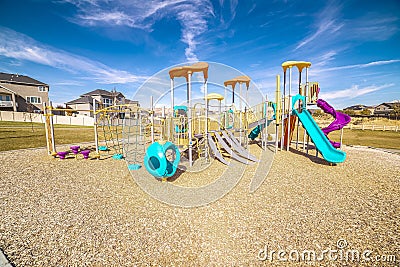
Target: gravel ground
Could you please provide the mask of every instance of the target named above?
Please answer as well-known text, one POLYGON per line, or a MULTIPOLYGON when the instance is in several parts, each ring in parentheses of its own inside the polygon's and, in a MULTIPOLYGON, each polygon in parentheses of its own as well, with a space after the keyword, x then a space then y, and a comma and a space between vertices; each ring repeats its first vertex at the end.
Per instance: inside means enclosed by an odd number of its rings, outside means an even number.
MULTIPOLYGON (((190 209, 172 207, 155 200, 140 189, 131 177, 124 161, 67 159, 63 161, 47 157, 44 149, 21 150, 0 153, 1 164, 0 169, 0 247, 15 266, 260 266, 271 265, 270 254, 265 263, 258 258, 265 258, 264 250, 283 250, 282 257, 291 261, 291 266, 305 266, 305 262, 296 258, 294 251, 314 250, 318 257, 324 256, 324 262, 312 262, 316 266, 338 266, 343 264, 354 265, 354 261, 346 261, 343 255, 350 249, 362 252, 367 249, 372 251, 371 258, 377 255, 395 255, 399 265, 400 257, 400 188, 399 184, 400 156, 366 148, 344 147, 349 156, 344 164, 329 166, 323 160, 297 152, 278 152, 266 180, 255 193, 249 194, 250 175, 243 177, 235 188, 222 199, 207 206, 190 209), (341 248, 331 260, 322 250, 337 249, 337 240, 341 248)), ((284 265, 289 263, 278 261, 276 252, 271 264, 284 265)), ((392 263, 380 263, 379 266, 396 266, 392 263)), ((374 265, 362 260, 361 265, 374 265)), ((247 170, 254 173, 254 164, 247 170)))

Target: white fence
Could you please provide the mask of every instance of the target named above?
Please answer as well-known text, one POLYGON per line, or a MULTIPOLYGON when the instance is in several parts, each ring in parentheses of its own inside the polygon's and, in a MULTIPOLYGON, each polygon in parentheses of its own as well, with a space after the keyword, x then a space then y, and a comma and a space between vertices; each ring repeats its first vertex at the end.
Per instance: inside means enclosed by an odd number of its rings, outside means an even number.
MULTIPOLYGON (((0 121, 6 121, 27 122, 31 122, 44 123, 45 118, 42 114, 22 112, 0 111, 0 121)), ((53 123, 56 124, 70 125, 87 126, 94 126, 94 118, 86 116, 79 116, 75 117, 73 116, 69 116, 53 115, 53 123)))
POLYGON ((394 126, 376 125, 364 125, 366 124, 359 125, 355 125, 351 124, 344 127, 344 128, 362 130, 369 130, 390 131, 394 131, 396 132, 400 130, 400 127, 398 126, 394 126))
MULTIPOLYGON (((22 112, 0 111, 0 121, 32 122, 43 123, 45 119, 42 114, 22 112)), ((53 123, 56 124, 68 125, 89 126, 94 126, 94 118, 86 116, 69 116, 53 115, 53 123)), ((396 132, 400 131, 400 126, 371 125, 364 125, 366 124, 359 125, 355 125, 351 124, 344 127, 348 129, 369 130, 392 131, 396 132)), ((322 128, 328 126, 321 123, 320 127, 322 128)))

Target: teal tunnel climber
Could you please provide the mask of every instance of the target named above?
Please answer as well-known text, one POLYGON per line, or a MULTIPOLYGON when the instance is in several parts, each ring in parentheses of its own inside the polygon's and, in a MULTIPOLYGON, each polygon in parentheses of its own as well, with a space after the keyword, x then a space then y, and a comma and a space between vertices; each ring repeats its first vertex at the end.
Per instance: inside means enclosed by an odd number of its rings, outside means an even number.
POLYGON ((232 109, 230 107, 230 109, 226 111, 224 115, 225 117, 225 129, 229 129, 233 128, 234 120, 234 113, 232 109), (231 119, 231 124, 230 121, 230 117, 231 119))
MULTIPOLYGON (((182 116, 187 118, 188 115, 187 114, 188 109, 187 106, 174 106, 174 117, 178 117, 182 116)), ((182 133, 187 132, 188 126, 186 122, 182 124, 179 124, 175 125, 175 132, 178 133, 182 133)))
POLYGON ((170 177, 174 175, 180 161, 180 154, 179 150, 176 145, 170 142, 160 143, 162 142, 155 142, 149 146, 146 152, 144 159, 144 164, 147 171, 152 175, 157 178, 163 178, 170 177), (167 155, 171 155, 172 161, 168 159, 167 155))
MULTIPOLYGON (((247 136, 252 140, 254 140, 260 133, 265 127, 265 123, 263 123, 258 125, 250 132, 251 133, 247 136)), ((268 120, 266 117, 266 111, 265 113, 266 107, 264 110, 264 116, 267 120, 267 127, 270 123, 270 122, 276 119, 276 103, 272 103, 272 106, 274 113, 273 117, 272 115, 272 120, 268 120)), ((267 105, 267 103, 264 104, 267 105)))

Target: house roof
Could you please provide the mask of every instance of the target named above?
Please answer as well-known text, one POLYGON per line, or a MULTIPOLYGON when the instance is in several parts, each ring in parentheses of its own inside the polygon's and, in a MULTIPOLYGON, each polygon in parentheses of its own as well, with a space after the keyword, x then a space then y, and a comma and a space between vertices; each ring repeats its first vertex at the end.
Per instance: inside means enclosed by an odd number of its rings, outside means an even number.
POLYGON ((6 92, 17 94, 16 92, 0 84, 0 88, 4 91, 8 91, 6 92))
POLYGON ((108 96, 110 97, 115 96, 120 96, 124 97, 124 95, 120 92, 112 92, 102 89, 97 89, 90 92, 86 93, 80 96, 95 96, 93 95, 108 96))
MULTIPOLYGON (((64 104, 70 105, 73 104, 84 104, 88 103, 92 104, 93 102, 93 98, 90 96, 83 96, 79 98, 68 102, 64 104)), ((98 102, 97 99, 96 102, 98 102)))
POLYGON ((32 78, 28 76, 16 74, 12 74, 4 73, 0 72, 0 82, 18 83, 27 84, 39 85, 43 85, 47 86, 48 85, 44 83, 32 78))
POLYGON ((124 104, 138 104, 139 106, 139 101, 135 100, 132 100, 125 98, 124 102, 126 103, 124 104))
POLYGON ((360 104, 359 105, 355 105, 348 107, 344 108, 344 110, 362 110, 366 108, 370 108, 364 105, 360 104))
POLYGON ((382 103, 376 106, 380 106, 383 105, 388 107, 389 108, 393 108, 395 103, 385 102, 383 103, 382 103))
MULTIPOLYGON (((101 89, 97 89, 90 92, 86 93, 82 95, 77 99, 70 101, 64 104, 70 105, 75 104, 86 104, 88 103, 92 104, 94 99, 96 99, 91 96, 99 96, 97 95, 104 96, 113 97, 115 93, 118 98, 119 96, 123 97, 123 103, 128 104, 135 104, 139 105, 139 102, 136 100, 132 100, 125 98, 123 94, 120 92, 116 92, 114 93, 106 90, 101 89)), ((100 102, 97 99, 96 102, 100 102)))

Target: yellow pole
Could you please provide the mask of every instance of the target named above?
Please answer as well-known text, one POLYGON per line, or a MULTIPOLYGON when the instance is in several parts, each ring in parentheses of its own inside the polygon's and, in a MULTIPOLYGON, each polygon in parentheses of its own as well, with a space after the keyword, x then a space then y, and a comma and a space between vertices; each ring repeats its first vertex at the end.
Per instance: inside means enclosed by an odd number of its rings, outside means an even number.
POLYGON ((278 132, 281 116, 281 108, 280 89, 280 75, 277 75, 276 78, 276 93, 275 97, 276 105, 275 117, 276 121, 276 129, 275 148, 275 153, 277 152, 278 148, 278 142, 279 130, 278 132))
MULTIPOLYGON (((100 155, 99 150, 98 132, 97 125, 98 127, 97 119, 96 102, 95 98, 94 100, 93 98, 93 109, 94 127, 95 146, 96 150, 96 157, 100 155)), ((98 158, 99 160, 99 157, 98 158)))
POLYGON ((52 151, 51 150, 50 130, 49 119, 49 115, 48 115, 46 103, 43 103, 43 111, 45 127, 46 141, 47 148, 48 154, 49 155, 51 155, 52 151))
POLYGON ((276 93, 275 97, 276 105, 276 124, 278 125, 280 124, 281 114, 281 105, 280 88, 280 75, 277 75, 276 78, 276 93))
MULTIPOLYGON (((50 130, 51 142, 52 150, 52 154, 56 153, 55 138, 54 129, 53 116, 51 108, 49 111, 49 120, 50 130)), ((52 107, 52 103, 50 100, 49 105, 50 103, 50 107, 52 107)))

